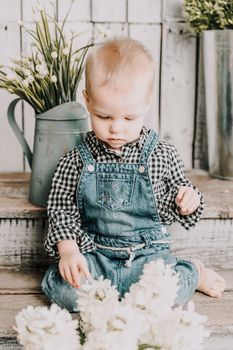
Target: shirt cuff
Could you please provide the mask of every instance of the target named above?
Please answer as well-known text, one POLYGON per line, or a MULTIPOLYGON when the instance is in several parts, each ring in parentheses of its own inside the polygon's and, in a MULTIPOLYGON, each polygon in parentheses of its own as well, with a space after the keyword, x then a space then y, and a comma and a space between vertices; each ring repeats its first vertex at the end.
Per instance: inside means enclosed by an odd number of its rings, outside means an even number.
POLYGON ((199 191, 195 186, 192 186, 195 191, 199 194, 200 198, 200 204, 196 210, 192 213, 188 215, 184 215, 180 214, 180 209, 175 203, 174 206, 175 206, 174 210, 174 214, 175 220, 179 222, 186 230, 188 230, 192 227, 194 227, 201 217, 204 209, 204 199, 202 195, 199 191))

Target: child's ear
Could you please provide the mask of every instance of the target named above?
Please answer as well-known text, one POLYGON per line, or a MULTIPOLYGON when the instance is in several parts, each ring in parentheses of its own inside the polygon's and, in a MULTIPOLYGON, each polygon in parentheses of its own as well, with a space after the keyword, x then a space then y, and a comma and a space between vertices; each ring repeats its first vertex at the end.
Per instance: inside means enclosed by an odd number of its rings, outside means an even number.
POLYGON ((84 89, 83 88, 82 93, 84 97, 85 103, 88 110, 89 108, 88 109, 89 106, 89 98, 87 92, 87 91, 88 90, 84 89))

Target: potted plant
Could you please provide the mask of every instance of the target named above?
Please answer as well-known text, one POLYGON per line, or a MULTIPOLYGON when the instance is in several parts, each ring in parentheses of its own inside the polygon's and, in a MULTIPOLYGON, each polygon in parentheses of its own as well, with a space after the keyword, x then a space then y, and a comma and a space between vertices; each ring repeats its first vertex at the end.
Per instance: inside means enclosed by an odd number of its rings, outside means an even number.
POLYGON ((63 22, 59 26, 55 5, 53 5, 53 16, 49 16, 41 6, 38 10, 39 19, 34 21, 34 30, 29 30, 22 23, 18 23, 32 38, 33 42, 30 56, 17 59, 13 59, 10 67, 0 67, 0 87, 19 97, 11 103, 8 109, 8 118, 11 126, 23 148, 25 154, 32 169, 29 199, 32 203, 42 206, 46 206, 48 194, 50 189, 52 177, 58 161, 63 154, 76 146, 77 142, 81 141, 88 128, 87 115, 85 109, 76 100, 76 94, 83 72, 85 56, 93 44, 90 40, 84 47, 74 50, 73 44, 78 35, 71 33, 71 39, 67 39, 64 33, 64 29, 70 9, 67 13, 63 22), (36 120, 33 155, 21 131, 15 122, 14 111, 16 104, 21 99, 29 104, 34 108, 36 120))
POLYGON ((224 179, 233 179, 233 83, 233 1, 225 0, 185 0, 185 15, 189 23, 197 33, 203 35, 204 66, 206 105, 209 168, 209 172, 212 176, 224 179))

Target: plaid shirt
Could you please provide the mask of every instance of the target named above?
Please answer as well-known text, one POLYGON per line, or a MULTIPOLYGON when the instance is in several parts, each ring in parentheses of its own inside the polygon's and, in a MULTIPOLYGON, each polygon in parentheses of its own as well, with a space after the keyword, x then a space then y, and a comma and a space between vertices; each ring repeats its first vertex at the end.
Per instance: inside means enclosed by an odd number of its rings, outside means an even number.
MULTIPOLYGON (((195 225, 200 218, 203 208, 204 202, 203 197, 196 187, 192 185, 190 181, 184 176, 184 165, 180 158, 175 147, 164 140, 159 139, 156 146, 149 159, 148 167, 156 201, 158 213, 162 224, 168 225, 177 220, 183 226, 188 229, 195 225), (185 216, 179 214, 179 209, 175 203, 175 199, 180 185, 193 187, 200 195, 201 204, 192 214, 185 216)), ((95 245, 88 235, 82 230, 82 226, 80 214, 76 202, 76 191, 83 165, 77 147, 62 157, 55 172, 53 179, 47 207, 49 220, 49 227, 47 236, 45 240, 45 248, 50 256, 58 256, 58 252, 56 242, 63 240, 76 240, 81 252, 87 252, 95 249, 95 245)), ((123 146, 120 154, 108 149, 104 143, 97 139, 93 131, 87 133, 85 137, 85 141, 96 162, 118 162, 139 163, 140 154, 149 131, 143 127, 138 139, 123 146)))

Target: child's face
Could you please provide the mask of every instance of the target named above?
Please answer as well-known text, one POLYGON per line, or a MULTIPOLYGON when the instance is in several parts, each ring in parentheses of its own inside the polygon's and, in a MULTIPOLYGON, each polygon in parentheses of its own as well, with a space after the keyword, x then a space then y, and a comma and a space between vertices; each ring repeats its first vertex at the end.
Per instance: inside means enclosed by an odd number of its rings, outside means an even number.
POLYGON ((124 144, 136 140, 139 136, 151 103, 152 98, 148 98, 144 91, 148 91, 143 86, 139 84, 138 87, 130 88, 126 86, 122 87, 121 91, 117 91, 108 85, 92 89, 90 97, 84 89, 83 93, 87 108, 90 114, 92 128, 97 138, 103 141, 110 148, 119 151, 124 144))

